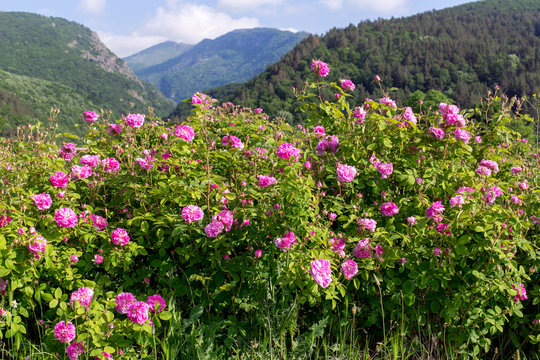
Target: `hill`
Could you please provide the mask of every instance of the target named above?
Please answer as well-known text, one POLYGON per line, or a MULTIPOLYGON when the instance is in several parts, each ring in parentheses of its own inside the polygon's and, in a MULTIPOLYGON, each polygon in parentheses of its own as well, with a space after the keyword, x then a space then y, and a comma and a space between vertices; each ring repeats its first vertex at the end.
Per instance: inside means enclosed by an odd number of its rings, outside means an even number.
POLYGON ((180 55, 164 62, 141 70, 133 69, 139 77, 157 86, 166 96, 177 101, 190 97, 194 92, 235 82, 243 82, 264 71, 267 65, 274 63, 309 34, 302 32, 296 33, 276 29, 264 28, 234 30, 213 40, 205 39, 180 55))
MULTIPOLYGON (((532 0, 490 0, 470 3, 438 11, 431 11, 408 17, 388 20, 365 21, 342 29, 333 29, 323 36, 309 36, 265 71, 253 79, 243 84, 234 84, 206 91, 219 100, 252 107, 260 107, 269 114, 294 118, 298 122, 301 118, 294 100, 293 87, 300 89, 313 59, 319 59, 332 65, 328 80, 351 79, 356 85, 353 104, 361 104, 366 97, 380 97, 381 93, 373 77, 381 76, 384 86, 399 88, 390 94, 402 105, 413 92, 418 91, 413 98, 417 101, 430 88, 441 92, 462 107, 472 106, 498 84, 503 92, 509 95, 531 95, 540 91, 540 2, 532 0)), ((182 116, 184 109, 181 103, 171 116, 182 116)))
POLYGON ((30 13, 8 12, 0 12, 0 33, 2 37, 0 44, 0 86, 4 95, 0 99, 11 99, 0 102, 4 117, 0 117, 1 131, 5 133, 12 130, 16 122, 37 115, 38 120, 46 120, 51 106, 58 106, 61 110, 57 118, 62 130, 72 130, 73 124, 78 122, 83 111, 89 109, 97 110, 101 108, 121 113, 146 111, 148 106, 154 106, 158 115, 166 115, 175 106, 152 86, 140 80, 131 70, 123 60, 115 56, 99 39, 96 33, 81 25, 61 18, 47 17, 30 13))
POLYGON ((135 72, 143 70, 147 68, 164 62, 180 55, 194 46, 188 44, 178 43, 171 41, 167 41, 155 45, 130 56, 124 58, 129 67, 135 72))

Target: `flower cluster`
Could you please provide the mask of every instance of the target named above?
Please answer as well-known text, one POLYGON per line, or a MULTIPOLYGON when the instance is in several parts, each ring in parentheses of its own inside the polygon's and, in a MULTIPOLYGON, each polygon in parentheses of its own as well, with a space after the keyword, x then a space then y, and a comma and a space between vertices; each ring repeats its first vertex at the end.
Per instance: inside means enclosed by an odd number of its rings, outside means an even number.
POLYGON ((327 64, 323 62, 320 60, 316 60, 312 62, 311 67, 311 72, 313 72, 318 76, 322 77, 326 77, 329 74, 330 70, 327 64))
POLYGON ((275 238, 274 241, 275 245, 280 249, 285 252, 293 247, 291 246, 295 244, 296 244, 296 237, 294 233, 290 231, 286 233, 280 238, 275 238))

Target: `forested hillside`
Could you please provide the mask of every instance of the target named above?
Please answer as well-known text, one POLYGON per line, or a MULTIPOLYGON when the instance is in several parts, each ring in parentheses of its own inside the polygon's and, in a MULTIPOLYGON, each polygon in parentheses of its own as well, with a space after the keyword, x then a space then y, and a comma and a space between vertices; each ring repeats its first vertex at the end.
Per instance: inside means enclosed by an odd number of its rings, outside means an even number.
POLYGON ((100 108, 121 113, 146 111, 148 106, 153 106, 158 114, 165 115, 175 106, 152 86, 141 81, 129 68, 124 61, 116 57, 99 39, 96 33, 81 25, 61 18, 53 18, 30 13, 0 12, 0 88, 2 92, 0 99, 0 131, 11 132, 18 123, 24 123, 27 119, 36 117, 40 120, 47 120, 51 106, 60 108, 58 119, 61 130, 72 130, 73 124, 79 122, 81 112, 91 107, 98 112, 100 108))
POLYGON ((141 69, 132 68, 139 77, 157 86, 166 96, 177 101, 190 97, 194 92, 231 83, 241 83, 264 71, 268 65, 274 63, 309 34, 302 32, 296 33, 269 28, 256 28, 254 29, 240 29, 232 31, 213 40, 205 39, 186 51, 175 57, 156 65, 141 69))
MULTIPOLYGON (((374 78, 379 74, 385 86, 398 88, 391 94, 402 106, 412 92, 419 91, 414 98, 419 99, 429 90, 439 91, 461 106, 468 107, 476 103, 498 84, 503 92, 509 95, 531 95, 540 91, 540 2, 533 0, 490 0, 471 3, 438 11, 432 11, 405 18, 361 22, 358 26, 351 25, 344 29, 333 29, 323 36, 309 36, 280 60, 254 79, 241 85, 235 84, 206 91, 211 95, 221 100, 254 107, 260 107, 269 114, 300 119, 292 88, 301 89, 312 59, 320 59, 333 65, 329 80, 350 79, 356 84, 353 103, 361 103, 367 97, 376 97, 382 95, 374 78)), ((173 116, 183 114, 181 103, 173 116)))

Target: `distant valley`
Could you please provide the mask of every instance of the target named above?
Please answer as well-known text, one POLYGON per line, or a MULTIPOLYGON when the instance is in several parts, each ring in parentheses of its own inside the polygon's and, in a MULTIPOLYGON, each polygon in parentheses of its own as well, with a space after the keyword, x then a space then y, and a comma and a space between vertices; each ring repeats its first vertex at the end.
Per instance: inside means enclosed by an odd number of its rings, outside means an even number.
POLYGON ((304 32, 293 32, 267 28, 255 28, 232 31, 213 40, 206 39, 195 45, 178 44, 173 42, 166 42, 159 44, 124 59, 137 76, 159 88, 166 96, 178 102, 189 97, 195 92, 232 83, 241 83, 246 81, 265 70, 267 66, 276 62, 309 34, 304 32))

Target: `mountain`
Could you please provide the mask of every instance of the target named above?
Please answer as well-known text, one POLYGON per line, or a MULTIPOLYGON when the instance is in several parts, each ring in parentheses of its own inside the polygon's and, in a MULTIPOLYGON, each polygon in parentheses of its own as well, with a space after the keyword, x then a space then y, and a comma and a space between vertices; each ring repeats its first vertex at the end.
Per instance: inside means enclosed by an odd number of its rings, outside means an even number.
POLYGON ((156 65, 139 70, 133 69, 139 77, 157 86, 166 96, 177 101, 190 97, 194 92, 235 82, 243 82, 265 70, 266 66, 277 61, 287 52, 309 34, 304 32, 293 33, 293 32, 267 28, 234 30, 213 40, 205 39, 180 55, 156 65))
POLYGON ((80 122, 83 110, 112 110, 117 113, 146 112, 148 106, 154 107, 157 115, 166 115, 175 105, 151 85, 140 80, 131 70, 123 60, 117 57, 101 42, 96 33, 81 25, 61 18, 49 17, 29 13, 13 12, 0 12, 0 131, 7 133, 13 130, 16 125, 27 123, 37 116, 37 120, 46 121, 52 106, 61 108, 57 118, 61 130, 73 131, 73 125, 80 122))
POLYGON ((167 41, 148 48, 130 56, 124 58, 129 67, 136 73, 137 72, 147 68, 164 62, 180 55, 194 46, 188 44, 178 43, 171 41, 167 41))
MULTIPOLYGON (((351 104, 362 104, 366 97, 377 99, 383 96, 374 78, 377 74, 382 78, 384 87, 398 87, 389 95, 403 105, 414 92, 409 104, 414 105, 429 90, 438 90, 462 107, 477 104, 496 84, 500 85, 501 91, 509 96, 538 94, 540 90, 540 2, 536 0, 489 0, 470 3, 437 11, 431 11, 408 17, 385 20, 367 21, 341 29, 332 29, 322 37, 309 36, 265 71, 248 82, 211 89, 206 92, 220 100, 255 108, 259 107, 272 116, 279 114, 301 122, 302 116, 297 109, 298 105, 294 100, 293 87, 301 90, 308 75, 312 59, 320 59, 329 64, 331 71, 325 81, 337 81, 343 78, 352 80, 356 85, 351 104)), ((185 111, 185 104, 179 104, 172 116, 181 116, 185 111)))

